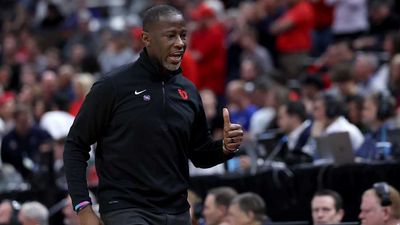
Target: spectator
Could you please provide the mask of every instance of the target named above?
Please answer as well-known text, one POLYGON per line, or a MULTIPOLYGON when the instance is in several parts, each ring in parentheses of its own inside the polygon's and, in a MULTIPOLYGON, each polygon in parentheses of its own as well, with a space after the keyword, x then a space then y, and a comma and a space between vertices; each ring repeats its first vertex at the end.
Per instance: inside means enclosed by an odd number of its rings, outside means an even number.
POLYGON ((343 203, 341 196, 336 192, 328 189, 323 189, 325 190, 320 190, 315 193, 312 199, 311 204, 312 216, 314 225, 329 224, 337 224, 341 222, 343 218, 344 214, 343 203))
POLYGON ((361 95, 361 91, 359 87, 357 85, 356 81, 353 76, 351 68, 351 64, 346 63, 342 63, 337 65, 332 68, 331 73, 333 83, 332 92, 337 92, 337 95, 342 98, 345 99, 351 98, 353 96, 361 95))
POLYGON ((226 77, 226 49, 224 44, 225 36, 225 29, 217 19, 215 13, 212 8, 203 3, 194 9, 192 17, 196 22, 196 29, 192 32, 189 44, 193 58, 197 62, 197 66, 199 75, 199 84, 198 88, 201 90, 207 88, 213 90, 217 96, 221 96, 224 92, 224 84, 226 77))
POLYGON ((280 151, 280 155, 283 161, 290 165, 294 164, 310 162, 312 161, 308 146, 306 145, 310 136, 312 126, 312 122, 308 118, 308 116, 305 107, 302 102, 299 101, 295 102, 289 102, 285 104, 280 106, 278 113, 278 125, 281 130, 286 134, 282 139, 282 147, 280 151))
POLYGON ((93 75, 86 73, 80 73, 82 74, 77 74, 77 75, 73 80, 73 89, 75 97, 75 98, 71 103, 69 108, 69 112, 72 116, 76 116, 86 96, 94 82, 94 80, 93 75))
POLYGON ((371 53, 365 53, 357 56, 353 65, 352 71, 354 79, 355 79, 360 90, 361 94, 365 95, 368 93, 374 93, 378 92, 387 93, 387 77, 382 73, 380 77, 376 72, 378 68, 379 64, 377 57, 371 53))
POLYGON ((22 225, 48 225, 49 216, 49 212, 47 208, 45 206, 38 202, 27 202, 23 204, 22 205, 20 211, 18 215, 18 219, 21 224, 22 225))
POLYGON ((369 23, 370 27, 367 33, 363 36, 359 38, 355 39, 354 44, 355 48, 358 49, 378 51, 382 51, 385 35, 394 30, 398 30, 400 27, 400 19, 398 15, 392 10, 393 4, 391 0, 371 0, 369 6, 369 23))
POLYGON ((226 94, 228 102, 228 107, 231 113, 231 117, 232 122, 236 123, 241 124, 244 130, 248 131, 250 123, 250 120, 253 114, 257 110, 256 106, 251 103, 249 96, 245 89, 245 82, 241 80, 234 80, 229 82, 227 86, 226 94))
POLYGON ((188 78, 191 82, 193 82, 196 87, 198 87, 200 86, 199 81, 200 77, 199 76, 199 70, 197 66, 198 66, 196 62, 193 57, 190 49, 186 49, 185 53, 183 57, 181 66, 183 75, 188 78))
POLYGON ((38 172, 39 166, 42 160, 42 156, 48 153, 51 149, 50 147, 51 137, 49 133, 33 124, 32 114, 29 107, 25 105, 20 105, 16 107, 14 114, 15 124, 15 128, 5 135, 2 142, 1 151, 2 162, 9 163, 14 166, 19 173, 26 179, 31 179, 35 172, 38 172))
POLYGON ((381 94, 374 94, 367 97, 364 102, 363 112, 363 116, 362 116, 364 124, 369 128, 371 132, 365 136, 364 142, 360 148, 357 152, 357 155, 365 159, 372 160, 385 160, 392 159, 395 154, 400 150, 398 145, 397 147, 393 141, 389 139, 389 133, 395 129, 395 124, 393 123, 396 107, 395 99, 390 96, 386 96, 381 94))
MULTIPOLYGON (((190 214, 192 221, 191 225, 199 225, 199 221, 201 216, 202 201, 200 197, 193 191, 192 190, 188 190, 188 200, 190 207, 190 214)), ((77 225, 79 225, 78 223, 77 225)))
POLYGON ((350 123, 344 116, 343 103, 337 98, 331 95, 326 94, 318 96, 314 103, 314 109, 313 113, 314 121, 311 136, 315 137, 332 133, 339 132, 347 132, 349 133, 352 146, 353 150, 355 151, 360 147, 364 140, 364 137, 359 129, 355 125, 350 123))
POLYGON ((314 16, 312 7, 309 2, 302 0, 289 0, 287 1, 289 9, 276 21, 271 25, 270 32, 277 35, 276 43, 276 47, 279 54, 279 63, 280 67, 284 72, 285 79, 291 79, 298 78, 300 70, 305 66, 305 59, 308 55, 312 47, 312 39, 311 34, 314 24, 314 16))
POLYGON ((217 108, 218 106, 217 98, 215 94, 212 90, 208 89, 200 90, 200 94, 202 99, 203 105, 206 115, 207 120, 211 133, 214 138, 221 138, 223 135, 223 121, 222 116, 217 108))
POLYGON ((279 89, 284 89, 284 87, 281 87, 276 83, 269 80, 259 78, 254 81, 254 89, 251 94, 251 98, 252 102, 258 109, 251 117, 249 131, 252 138, 254 138, 258 135, 275 126, 275 122, 277 111, 277 106, 281 104, 279 89))
POLYGON ((274 65, 276 65, 277 50, 276 49, 276 37, 270 32, 270 27, 277 19, 281 17, 284 11, 284 7, 283 6, 282 1, 276 0, 259 0, 258 3, 259 10, 261 10, 261 17, 256 25, 259 36, 259 43, 268 49, 272 56, 274 61, 274 65))
POLYGON ((240 37, 240 44, 243 51, 241 54, 242 61, 245 59, 252 59, 254 62, 261 70, 260 69, 261 74, 265 74, 274 70, 273 62, 271 56, 269 52, 265 47, 261 46, 258 42, 256 30, 250 27, 247 27, 242 30, 240 37))
POLYGON ((333 21, 333 17, 334 7, 327 5, 326 0, 310 0, 315 18, 315 28, 313 32, 313 47, 312 56, 320 56, 326 49, 332 40, 332 35, 331 26, 333 21))
POLYGON ((368 130, 367 126, 362 122, 363 117, 362 113, 363 111, 363 107, 364 99, 362 96, 358 95, 353 95, 355 96, 350 96, 345 99, 345 104, 346 112, 345 116, 349 121, 351 123, 358 127, 363 134, 365 134, 368 130))
POLYGON ((13 113, 14 113, 16 104, 16 100, 14 94, 13 94, 9 92, 4 94, 0 97, 0 116, 1 120, 0 124, 2 124, 0 127, 2 136, 9 132, 14 128, 15 124, 13 113))
POLYGON ((267 222, 268 218, 265 213, 266 209, 265 203, 263 199, 257 194, 248 192, 249 193, 244 193, 237 196, 232 200, 229 206, 228 219, 230 225, 261 225, 267 222))
POLYGON ((98 58, 101 68, 101 72, 104 74, 108 72, 117 67, 133 62, 137 60, 138 56, 137 54, 135 55, 131 48, 127 44, 127 39, 126 34, 122 33, 114 33, 103 50, 100 53, 98 58))
POLYGON ((210 190, 207 195, 205 199, 203 211, 204 218, 207 225, 227 225, 229 224, 227 220, 228 213, 228 209, 231 202, 237 194, 235 190, 230 187, 219 187, 210 190))
POLYGON ((400 223, 400 196, 399 192, 395 188, 384 182, 374 184, 373 188, 366 190, 362 196, 362 202, 361 202, 359 218, 361 221, 361 225, 396 225, 400 223))
POLYGON ((326 0, 327 4, 335 7, 332 28, 333 33, 336 40, 351 39, 358 37, 363 34, 367 31, 369 27, 368 20, 368 13, 367 0, 346 1, 340 0, 326 0))
POLYGON ((56 96, 58 89, 57 78, 57 74, 53 71, 46 71, 42 74, 40 82, 41 94, 41 98, 43 99, 45 106, 46 110, 50 109, 51 105, 53 102, 56 96))
POLYGON ((72 66, 67 64, 65 64, 59 67, 57 80, 58 94, 64 97, 69 101, 67 102, 71 102, 75 97, 73 90, 73 86, 72 81, 76 74, 72 66))
POLYGON ((253 81, 257 79, 258 78, 263 76, 261 65, 253 58, 245 58, 247 59, 242 59, 240 62, 240 79, 244 80, 245 81, 253 81))
POLYGON ((396 100, 396 106, 400 106, 400 54, 396 54, 390 63, 390 70, 389 85, 389 90, 396 100))
POLYGON ((17 215, 18 217, 18 211, 20 207, 19 203, 15 202, 17 201, 3 200, 0 204, 0 224, 9 225, 19 225, 17 215))

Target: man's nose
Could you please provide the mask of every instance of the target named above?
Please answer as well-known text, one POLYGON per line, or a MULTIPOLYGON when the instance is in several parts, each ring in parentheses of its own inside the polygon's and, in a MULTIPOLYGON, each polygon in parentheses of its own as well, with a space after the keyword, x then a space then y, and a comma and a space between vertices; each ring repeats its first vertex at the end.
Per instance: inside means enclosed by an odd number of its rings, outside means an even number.
POLYGON ((185 46, 185 42, 179 35, 176 40, 175 45, 176 47, 183 48, 185 46))
POLYGON ((321 218, 322 216, 323 218, 324 214, 322 210, 321 210, 317 212, 317 217, 321 218))

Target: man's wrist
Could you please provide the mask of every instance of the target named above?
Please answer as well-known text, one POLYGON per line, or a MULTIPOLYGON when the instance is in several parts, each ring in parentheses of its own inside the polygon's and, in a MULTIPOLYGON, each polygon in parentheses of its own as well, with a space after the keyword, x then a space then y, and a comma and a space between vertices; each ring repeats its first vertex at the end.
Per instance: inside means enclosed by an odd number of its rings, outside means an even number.
POLYGON ((225 145, 225 143, 223 139, 222 141, 222 147, 224 154, 228 155, 231 154, 235 153, 240 150, 239 149, 239 148, 232 150, 228 149, 225 145))
POLYGON ((74 207, 75 212, 78 213, 92 204, 91 203, 90 201, 84 201, 78 204, 74 207))

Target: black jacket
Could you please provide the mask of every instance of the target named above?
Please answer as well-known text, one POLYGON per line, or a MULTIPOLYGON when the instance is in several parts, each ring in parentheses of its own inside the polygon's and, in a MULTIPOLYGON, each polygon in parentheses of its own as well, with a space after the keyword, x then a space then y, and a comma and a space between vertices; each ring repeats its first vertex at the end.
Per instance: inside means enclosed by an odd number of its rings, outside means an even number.
POLYGON ((172 72, 163 70, 151 61, 145 49, 136 62, 122 67, 106 75, 102 79, 95 83, 86 98, 71 128, 65 144, 64 161, 69 189, 74 206, 81 202, 89 199, 86 182, 86 168, 91 144, 97 142, 97 147, 95 152, 96 160, 96 167, 99 178, 98 197, 101 213, 123 208, 138 207, 154 212, 169 213, 179 213, 188 209, 187 192, 189 176, 188 171, 188 158, 198 167, 211 167, 224 161, 228 158, 222 153, 222 141, 213 141, 210 136, 200 96, 192 83, 183 77, 180 70, 172 72))

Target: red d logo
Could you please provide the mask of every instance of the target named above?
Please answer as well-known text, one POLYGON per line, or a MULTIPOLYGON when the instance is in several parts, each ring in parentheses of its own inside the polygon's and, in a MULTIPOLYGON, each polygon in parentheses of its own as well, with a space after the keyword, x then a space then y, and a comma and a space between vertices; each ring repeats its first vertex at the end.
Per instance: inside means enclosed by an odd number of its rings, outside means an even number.
POLYGON ((186 91, 183 89, 178 89, 178 92, 182 98, 182 99, 187 100, 188 99, 188 95, 186 91))

